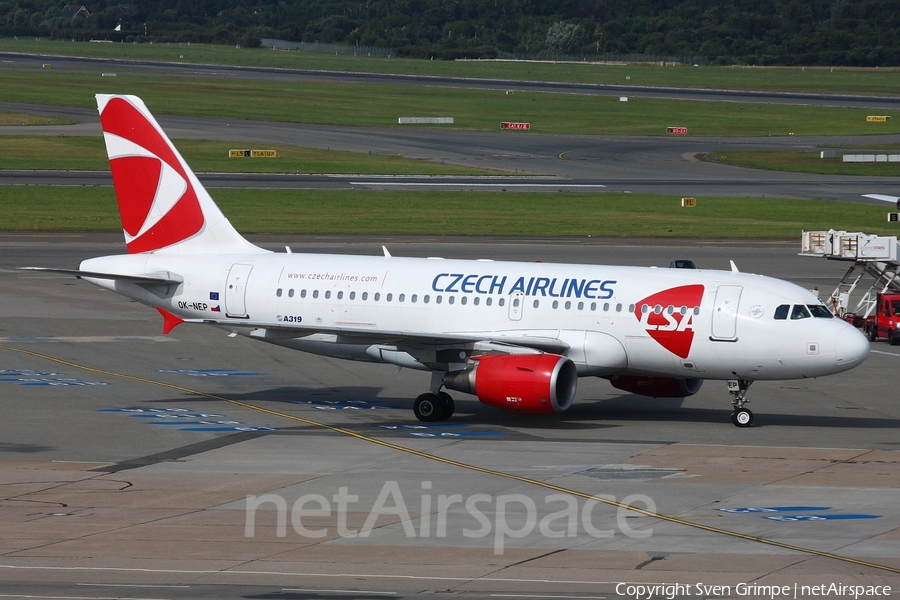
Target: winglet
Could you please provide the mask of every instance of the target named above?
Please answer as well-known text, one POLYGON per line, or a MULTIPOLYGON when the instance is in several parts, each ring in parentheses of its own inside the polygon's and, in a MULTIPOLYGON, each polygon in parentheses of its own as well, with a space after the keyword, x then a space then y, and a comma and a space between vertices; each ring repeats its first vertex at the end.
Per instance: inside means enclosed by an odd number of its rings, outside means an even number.
POLYGON ((164 320, 163 329, 163 333, 167 334, 178 325, 185 322, 184 320, 160 307, 156 307, 156 309, 162 316, 164 320))
POLYGON ((734 273, 739 273, 739 271, 736 265, 733 260, 730 260, 731 271, 734 273))

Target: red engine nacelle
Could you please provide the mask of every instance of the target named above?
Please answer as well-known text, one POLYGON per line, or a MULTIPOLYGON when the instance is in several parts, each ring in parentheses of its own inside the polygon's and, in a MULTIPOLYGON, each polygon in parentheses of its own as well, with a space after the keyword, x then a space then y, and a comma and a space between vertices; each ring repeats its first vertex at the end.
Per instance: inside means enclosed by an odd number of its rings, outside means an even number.
POLYGON ((523 355, 493 355, 474 358, 478 361, 472 368, 447 374, 442 381, 447 388, 476 395, 482 403, 495 407, 527 413, 541 413, 562 412, 569 408, 574 398, 577 386, 577 371, 573 362, 567 358, 553 354, 527 354, 523 355))
POLYGON ((693 379, 635 376, 618 376, 609 379, 611 383, 615 388, 645 396, 660 398, 674 398, 690 396, 698 392, 703 383, 703 379, 693 379))

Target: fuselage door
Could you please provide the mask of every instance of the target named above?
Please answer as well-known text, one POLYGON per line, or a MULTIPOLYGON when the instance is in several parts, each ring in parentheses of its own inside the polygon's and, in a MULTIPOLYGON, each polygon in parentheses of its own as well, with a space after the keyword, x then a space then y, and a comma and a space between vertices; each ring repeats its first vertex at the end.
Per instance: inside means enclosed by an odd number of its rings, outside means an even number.
POLYGON ((511 294, 509 298, 509 319, 513 321, 520 321, 522 318, 522 314, 524 306, 524 294, 518 291, 511 294))
POLYGON ((246 296, 247 284, 252 267, 252 265, 244 264, 233 264, 229 271, 226 284, 225 299, 225 304, 226 316, 233 318, 247 318, 248 316, 246 309, 246 296))
POLYGON ((743 286, 729 285, 721 285, 717 289, 712 319, 712 329, 711 336, 712 340, 729 341, 735 341, 737 337, 736 329, 738 309, 743 286))

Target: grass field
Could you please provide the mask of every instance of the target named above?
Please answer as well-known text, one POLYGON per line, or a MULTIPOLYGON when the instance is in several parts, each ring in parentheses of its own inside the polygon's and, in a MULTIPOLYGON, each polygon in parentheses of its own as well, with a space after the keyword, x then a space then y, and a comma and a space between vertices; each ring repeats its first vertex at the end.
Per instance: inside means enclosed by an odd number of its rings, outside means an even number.
MULTIPOLYGON (((796 238, 802 229, 827 229, 839 225, 842 229, 887 233, 884 223, 885 207, 847 203, 759 198, 698 198, 697 208, 680 208, 680 198, 633 194, 571 194, 448 192, 384 192, 281 190, 213 190, 214 197, 236 228, 245 233, 318 234, 560 236, 743 238, 796 238)), ((121 229, 112 188, 75 187, 6 186, 0 195, 0 210, 4 216, 3 231, 117 231, 121 229)))
MULTIPOLYGON (((743 151, 714 153, 706 155, 705 159, 714 162, 758 169, 838 175, 879 176, 900 176, 900 163, 844 163, 841 157, 845 152, 838 151, 835 158, 821 159, 818 150, 808 152, 743 151)), ((845 153, 859 154, 872 152, 854 150, 845 153)))
MULTIPOLYGON (((175 144, 193 170, 200 172, 285 173, 313 173, 416 175, 476 175, 497 174, 497 171, 442 164, 436 162, 370 154, 267 144, 252 144, 253 148, 265 146, 278 152, 277 159, 236 159, 227 157, 228 150, 234 148, 251 148, 246 142, 230 142, 195 140, 175 140, 175 144)), ((0 168, 11 169, 83 170, 110 170, 103 139, 86 137, 0 136, 0 154, 3 158, 0 168)))
POLYGON ((71 121, 56 118, 33 115, 24 113, 8 112, 4 112, 0 111, 0 126, 25 126, 48 125, 58 125, 71 124, 71 121))
MULTIPOLYGON (((340 126, 401 127, 396 123, 399 116, 453 116, 456 128, 498 132, 501 121, 528 121, 534 133, 553 133, 625 135, 666 135, 667 126, 686 126, 691 135, 710 136, 823 135, 855 135, 900 133, 900 119, 887 123, 866 123, 867 109, 765 104, 684 101, 634 98, 622 103, 617 97, 518 92, 510 96, 501 91, 453 89, 398 85, 297 83, 277 81, 243 81, 136 75, 102 78, 97 74, 72 74, 49 71, 34 72, 6 71, 0 89, 0 101, 94 107, 94 93, 129 93, 141 96, 153 112, 219 118, 312 123, 340 126)), ((507 132, 511 135, 529 135, 521 132, 507 132)))
POLYGON ((101 44, 95 43, 3 38, 0 42, 0 51, 137 59, 175 62, 292 68, 510 79, 725 89, 820 92, 827 93, 882 94, 897 95, 898 68, 863 69, 794 67, 789 68, 663 66, 644 64, 613 65, 591 64, 455 61, 339 56, 318 53, 273 51, 269 49, 239 49, 228 46, 173 44, 101 44))

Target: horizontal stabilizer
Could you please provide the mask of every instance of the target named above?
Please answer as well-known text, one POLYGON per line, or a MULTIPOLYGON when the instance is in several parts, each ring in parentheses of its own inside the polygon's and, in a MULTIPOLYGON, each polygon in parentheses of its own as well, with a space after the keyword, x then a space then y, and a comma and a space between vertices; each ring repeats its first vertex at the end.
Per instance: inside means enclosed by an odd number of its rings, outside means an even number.
POLYGON ((21 267, 20 270, 27 270, 70 275, 80 278, 87 278, 104 279, 120 281, 127 281, 139 284, 166 285, 180 284, 184 280, 182 276, 168 272, 155 273, 140 275, 129 275, 86 271, 75 269, 66 269, 35 267, 21 267))

